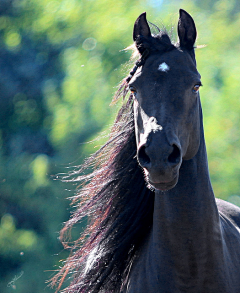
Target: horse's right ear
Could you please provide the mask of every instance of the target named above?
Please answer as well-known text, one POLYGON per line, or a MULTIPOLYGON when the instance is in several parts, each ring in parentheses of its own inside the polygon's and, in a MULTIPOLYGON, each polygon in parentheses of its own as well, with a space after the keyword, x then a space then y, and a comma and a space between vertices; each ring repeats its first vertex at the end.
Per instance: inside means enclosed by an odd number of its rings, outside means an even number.
POLYGON ((196 39, 197 33, 194 21, 193 19, 185 10, 181 9, 179 11, 180 17, 179 15, 178 28, 178 34, 180 47, 184 49, 191 50, 194 48, 194 44, 196 39))
POLYGON ((135 22, 133 32, 133 39, 140 53, 142 54, 144 50, 142 42, 145 38, 146 40, 151 37, 151 32, 149 26, 147 22, 146 15, 146 11, 139 16, 135 22))

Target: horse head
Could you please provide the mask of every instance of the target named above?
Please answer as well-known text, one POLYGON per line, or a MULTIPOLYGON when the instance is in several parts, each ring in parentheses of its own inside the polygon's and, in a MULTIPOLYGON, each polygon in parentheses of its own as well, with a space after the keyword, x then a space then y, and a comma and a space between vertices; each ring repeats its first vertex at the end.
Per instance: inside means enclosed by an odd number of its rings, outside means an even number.
POLYGON ((177 45, 172 44, 169 37, 166 32, 161 32, 155 36, 151 35, 150 29, 146 19, 146 13, 141 14, 136 21, 134 26, 133 37, 136 47, 144 63, 134 73, 129 82, 129 88, 132 93, 134 101, 134 110, 135 128, 137 147, 137 156, 139 164, 144 170, 148 183, 154 188, 162 191, 171 189, 177 184, 182 160, 188 160, 194 157, 198 151, 200 140, 200 110, 199 89, 201 85, 201 77, 197 70, 194 51, 194 45, 197 33, 193 19, 186 11, 180 9, 180 15, 178 23, 178 35, 179 41, 177 45))

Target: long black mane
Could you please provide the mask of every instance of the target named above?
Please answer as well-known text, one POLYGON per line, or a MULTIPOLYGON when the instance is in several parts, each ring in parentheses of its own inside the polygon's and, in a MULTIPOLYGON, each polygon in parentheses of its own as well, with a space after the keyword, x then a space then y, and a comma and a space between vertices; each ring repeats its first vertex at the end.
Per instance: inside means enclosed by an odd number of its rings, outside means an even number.
MULTIPOLYGON (((77 205, 77 209, 61 231, 61 239, 65 247, 70 248, 66 238, 73 225, 88 217, 90 222, 84 233, 71 247, 71 253, 58 273, 52 280, 53 285, 58 284, 58 292, 67 275, 73 275, 71 284, 62 292, 83 292, 87 293, 94 292, 120 292, 126 281, 131 264, 136 253, 151 230, 154 200, 154 191, 147 187, 142 170, 139 166, 136 156, 136 145, 133 114, 132 95, 128 95, 128 85, 125 78, 116 95, 126 99, 116 118, 107 143, 87 160, 76 175, 74 181, 83 183, 77 194, 73 199, 74 204, 77 205), (89 167, 94 169, 90 175, 78 175, 89 167)), ((171 42, 169 37, 166 33, 156 36, 152 44, 149 44, 149 49, 156 51, 176 48, 171 42)))

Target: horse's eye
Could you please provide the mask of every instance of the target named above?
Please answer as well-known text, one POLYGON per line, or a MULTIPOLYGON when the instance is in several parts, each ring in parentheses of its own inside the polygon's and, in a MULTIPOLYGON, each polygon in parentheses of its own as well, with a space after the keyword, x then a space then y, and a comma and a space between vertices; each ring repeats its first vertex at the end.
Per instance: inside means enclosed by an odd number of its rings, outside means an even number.
POLYGON ((135 95, 136 93, 136 89, 134 87, 130 86, 129 89, 131 92, 131 93, 135 95))
POLYGON ((193 91, 195 93, 197 93, 198 92, 201 85, 202 84, 196 84, 195 86, 194 84, 193 91))

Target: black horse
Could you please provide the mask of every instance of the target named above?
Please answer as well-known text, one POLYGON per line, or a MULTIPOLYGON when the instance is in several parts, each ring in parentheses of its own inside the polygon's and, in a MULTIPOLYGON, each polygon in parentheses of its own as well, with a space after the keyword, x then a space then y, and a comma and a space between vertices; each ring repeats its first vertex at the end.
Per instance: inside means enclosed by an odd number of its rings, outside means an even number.
POLYGON ((152 35, 144 12, 135 22, 133 36, 139 55, 139 59, 131 73, 123 82, 116 97, 124 96, 126 101, 119 112, 107 143, 85 163, 79 174, 88 166, 95 164, 95 169, 90 175, 80 176, 76 180, 83 180, 85 184, 73 200, 79 202, 77 209, 62 231, 62 235, 81 219, 88 216, 91 220, 83 236, 74 242, 70 256, 54 281, 60 278, 60 286, 67 274, 72 272, 74 276, 71 284, 64 292, 88 292, 169 293, 240 293, 240 208, 219 199, 215 199, 210 182, 204 136, 199 90, 202 84, 200 75, 197 71, 194 50, 196 30, 192 17, 184 10, 180 10, 178 29, 179 42, 174 46, 167 33, 159 30, 159 34, 152 35))

